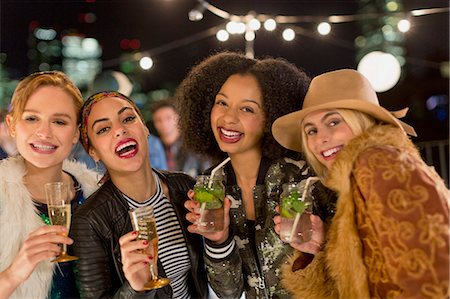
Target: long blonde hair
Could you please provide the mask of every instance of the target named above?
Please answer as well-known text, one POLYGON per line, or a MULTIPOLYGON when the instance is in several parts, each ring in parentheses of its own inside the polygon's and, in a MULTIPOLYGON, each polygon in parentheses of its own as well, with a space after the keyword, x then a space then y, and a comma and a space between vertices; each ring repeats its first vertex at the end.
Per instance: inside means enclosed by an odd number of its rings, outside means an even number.
MULTIPOLYGON (((347 109, 333 109, 342 116, 343 119, 352 131, 355 137, 359 135, 368 129, 374 126, 378 121, 374 118, 366 113, 355 110, 347 109)), ((307 161, 319 177, 322 179, 326 178, 327 171, 327 167, 317 160, 317 159, 309 149, 307 144, 307 138, 302 122, 301 129, 302 149, 305 154, 307 161)))

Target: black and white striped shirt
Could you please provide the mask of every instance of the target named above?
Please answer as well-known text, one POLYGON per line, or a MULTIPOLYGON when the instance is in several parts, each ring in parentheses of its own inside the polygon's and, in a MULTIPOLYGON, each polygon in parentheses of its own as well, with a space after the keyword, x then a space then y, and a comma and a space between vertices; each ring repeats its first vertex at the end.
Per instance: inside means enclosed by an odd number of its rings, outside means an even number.
POLYGON ((173 207, 163 192, 160 180, 156 173, 153 173, 156 185, 156 193, 150 198, 144 202, 140 203, 124 195, 130 207, 134 208, 152 205, 153 207, 156 220, 158 237, 159 237, 158 246, 158 257, 161 262, 165 272, 170 281, 173 291, 173 298, 190 298, 187 282, 188 275, 191 267, 186 242, 182 233, 181 227, 173 207))

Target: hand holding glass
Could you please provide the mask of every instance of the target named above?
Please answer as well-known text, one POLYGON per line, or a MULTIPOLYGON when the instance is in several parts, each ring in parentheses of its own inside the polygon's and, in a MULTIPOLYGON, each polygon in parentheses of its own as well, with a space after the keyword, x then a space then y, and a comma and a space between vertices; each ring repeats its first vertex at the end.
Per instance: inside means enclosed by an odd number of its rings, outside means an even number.
POLYGON ((165 278, 159 278, 157 270, 158 244, 158 237, 156 227, 156 222, 152 206, 145 206, 147 207, 142 207, 129 211, 130 218, 132 223, 133 229, 139 233, 138 238, 140 240, 144 240, 148 242, 148 247, 142 251, 144 254, 148 254, 153 256, 153 260, 149 263, 151 276, 151 281, 147 282, 144 286, 144 290, 150 290, 160 288, 165 286, 169 284, 169 279, 165 278))
POLYGON ((301 244, 310 240, 312 235, 311 219, 310 218, 312 211, 312 204, 311 187, 313 183, 318 180, 315 176, 299 183, 289 183, 283 184, 283 191, 281 197, 280 207, 281 223, 280 237, 284 242, 301 244))
MULTIPOLYGON (((52 225, 56 225, 65 226, 69 231, 71 220, 71 205, 69 195, 69 189, 67 184, 62 182, 54 182, 45 184, 45 191, 47 202, 48 212, 50 221, 52 225)), ((76 260, 79 258, 75 256, 71 256, 67 254, 67 244, 61 244, 61 254, 51 262, 64 262, 76 260)), ((64 236, 68 236, 65 232, 64 236)))
POLYGON ((196 222, 197 230, 201 232, 215 232, 222 231, 224 226, 224 212, 223 203, 225 196, 225 189, 220 179, 215 178, 211 179, 210 176, 204 175, 198 175, 194 189, 194 200, 201 204, 200 213, 200 217, 196 222))

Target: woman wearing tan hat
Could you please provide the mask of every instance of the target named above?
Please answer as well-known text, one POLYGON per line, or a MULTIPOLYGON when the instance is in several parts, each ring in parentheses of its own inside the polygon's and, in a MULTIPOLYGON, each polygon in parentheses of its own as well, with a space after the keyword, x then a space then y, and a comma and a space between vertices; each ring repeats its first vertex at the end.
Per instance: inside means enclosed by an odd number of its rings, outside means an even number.
POLYGON ((327 242, 322 250, 305 269, 293 271, 292 265, 284 266, 282 284, 300 298, 447 298, 449 293, 449 205, 450 193, 434 170, 426 165, 415 147, 406 134, 415 135, 414 129, 396 118, 405 115, 405 110, 392 113, 380 106, 375 92, 366 78, 356 71, 345 69, 323 74, 313 79, 304 101, 303 109, 279 118, 274 123, 272 129, 275 139, 286 148, 304 152, 308 161, 327 186, 338 193, 336 212, 326 236, 327 242))

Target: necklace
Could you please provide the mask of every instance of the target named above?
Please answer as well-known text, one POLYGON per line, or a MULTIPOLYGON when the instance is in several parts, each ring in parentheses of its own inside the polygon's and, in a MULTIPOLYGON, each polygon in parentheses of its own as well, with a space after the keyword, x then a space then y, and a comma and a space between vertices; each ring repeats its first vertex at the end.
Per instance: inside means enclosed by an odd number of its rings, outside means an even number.
POLYGON ((50 225, 51 225, 50 219, 49 218, 46 214, 42 213, 40 213, 40 216, 42 220, 43 220, 45 224, 50 225))

